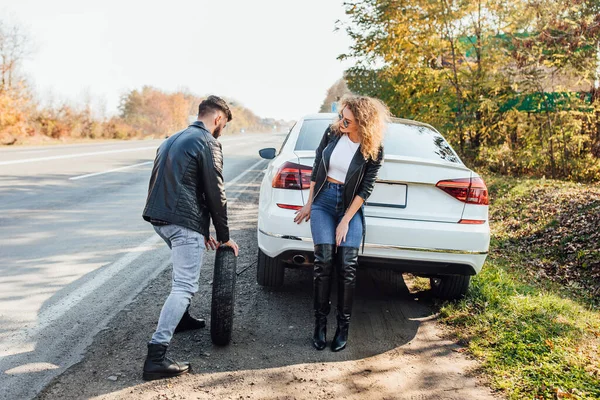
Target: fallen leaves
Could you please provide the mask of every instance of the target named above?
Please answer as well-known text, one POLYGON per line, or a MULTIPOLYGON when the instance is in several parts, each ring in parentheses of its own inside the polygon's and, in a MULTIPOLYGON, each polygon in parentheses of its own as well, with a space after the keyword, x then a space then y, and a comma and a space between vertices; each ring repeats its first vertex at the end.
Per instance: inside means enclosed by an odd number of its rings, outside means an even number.
POLYGON ((517 256, 533 279, 547 279, 560 284, 574 291, 582 291, 593 297, 600 297, 600 189, 592 185, 576 185, 558 181, 542 185, 531 180, 532 188, 515 194, 509 192, 495 200, 490 209, 490 218, 494 235, 498 240, 498 244, 494 250, 500 256, 513 259, 517 256))

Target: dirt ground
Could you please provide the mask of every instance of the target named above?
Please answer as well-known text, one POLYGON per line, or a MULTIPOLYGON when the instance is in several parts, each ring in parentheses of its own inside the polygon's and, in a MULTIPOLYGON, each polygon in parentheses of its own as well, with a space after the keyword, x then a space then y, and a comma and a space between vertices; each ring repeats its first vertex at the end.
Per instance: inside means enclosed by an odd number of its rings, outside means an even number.
MULTIPOLYGON (((200 290, 192 302, 191 314, 207 318, 207 329, 175 335, 168 353, 174 359, 191 361, 193 373, 168 380, 144 382, 141 378, 147 343, 155 327, 160 310, 170 288, 170 267, 166 270, 128 306, 97 336, 81 361, 56 379, 39 395, 39 399, 373 399, 498 399, 477 376, 477 363, 463 355, 460 346, 447 339, 437 323, 432 302, 426 291, 412 295, 404 284, 393 287, 376 272, 360 271, 348 347, 341 352, 317 351, 310 346, 313 324, 311 307, 312 293, 310 270, 288 269, 284 286, 276 290, 264 289, 256 284, 256 217, 260 176, 230 208, 232 236, 240 246, 234 330, 232 344, 219 348, 211 343, 209 327, 211 286, 214 251, 206 256, 200 280, 200 290)), ((329 325, 330 339, 335 328, 332 314, 329 325)))

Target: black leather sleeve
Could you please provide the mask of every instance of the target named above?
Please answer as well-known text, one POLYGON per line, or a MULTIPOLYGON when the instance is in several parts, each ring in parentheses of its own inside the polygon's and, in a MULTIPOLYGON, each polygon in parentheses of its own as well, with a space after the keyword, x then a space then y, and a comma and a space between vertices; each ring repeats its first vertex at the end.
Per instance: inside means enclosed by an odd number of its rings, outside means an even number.
POLYGON ((379 151, 377 159, 371 159, 366 163, 365 170, 362 180, 359 185, 357 195, 361 197, 366 202, 373 191, 378 174, 378 172, 381 167, 383 161, 384 151, 381 145, 379 151))
POLYGON ((227 215, 227 202, 225 192, 223 174, 223 157, 221 144, 215 140, 210 140, 206 145, 201 154, 201 158, 202 162, 200 166, 205 198, 212 221, 216 231, 217 241, 224 243, 230 240, 227 215))
POLYGON ((321 162, 322 158, 322 153, 328 143, 331 130, 329 126, 325 131, 317 150, 316 148, 315 160, 313 166, 311 177, 311 182, 316 182, 318 168, 321 162))

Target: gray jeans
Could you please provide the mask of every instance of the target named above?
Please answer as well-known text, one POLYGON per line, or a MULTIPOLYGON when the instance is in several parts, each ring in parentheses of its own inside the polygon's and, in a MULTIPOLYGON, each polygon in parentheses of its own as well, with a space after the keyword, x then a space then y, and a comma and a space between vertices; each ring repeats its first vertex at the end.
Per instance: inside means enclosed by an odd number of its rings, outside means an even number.
POLYGON ((204 236, 197 232, 178 225, 171 224, 162 226, 154 226, 155 231, 165 241, 172 251, 173 270, 172 275, 172 286, 171 291, 161 310, 157 328, 149 343, 169 345, 175 329, 190 303, 192 297, 198 290, 198 283, 203 256, 206 249, 204 236))

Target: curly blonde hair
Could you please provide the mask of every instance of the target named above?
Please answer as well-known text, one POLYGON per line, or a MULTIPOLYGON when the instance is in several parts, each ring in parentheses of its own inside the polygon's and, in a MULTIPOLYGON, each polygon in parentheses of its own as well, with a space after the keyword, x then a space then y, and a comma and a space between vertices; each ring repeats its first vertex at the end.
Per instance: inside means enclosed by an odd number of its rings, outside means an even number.
MULTIPOLYGON (((377 159, 385 130, 389 121, 391 116, 388 107, 380 100, 366 96, 346 95, 340 100, 339 111, 348 107, 353 114, 357 124, 361 147, 362 156, 366 159, 377 159)), ((340 130, 340 125, 341 121, 337 121, 332 124, 332 131, 339 135, 343 134, 340 130)))

